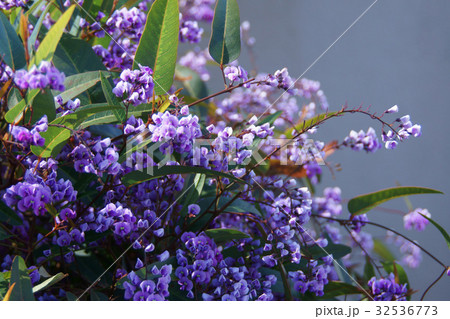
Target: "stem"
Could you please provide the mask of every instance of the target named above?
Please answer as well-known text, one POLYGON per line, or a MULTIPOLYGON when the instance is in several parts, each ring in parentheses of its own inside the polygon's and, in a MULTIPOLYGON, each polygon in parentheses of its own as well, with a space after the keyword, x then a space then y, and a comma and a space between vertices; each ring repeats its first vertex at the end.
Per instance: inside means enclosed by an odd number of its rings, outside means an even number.
POLYGON ((425 291, 420 300, 421 301, 423 301, 425 296, 432 287, 441 279, 447 270, 448 269, 444 269, 443 271, 435 281, 431 283, 431 284, 425 291))

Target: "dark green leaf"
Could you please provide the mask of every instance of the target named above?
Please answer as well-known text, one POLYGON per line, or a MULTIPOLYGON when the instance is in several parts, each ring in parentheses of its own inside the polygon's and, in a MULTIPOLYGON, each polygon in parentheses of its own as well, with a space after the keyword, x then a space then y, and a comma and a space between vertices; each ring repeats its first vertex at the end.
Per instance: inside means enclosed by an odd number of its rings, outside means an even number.
MULTIPOLYGON (((202 192, 206 179, 206 175, 204 174, 196 174, 193 182, 194 186, 190 188, 183 203, 183 206, 180 213, 183 218, 186 216, 188 205, 192 204, 197 203, 198 200, 202 192)), ((188 185, 191 186, 190 182, 188 185)))
POLYGON ((237 240, 246 238, 250 238, 252 237, 247 234, 242 232, 234 229, 226 229, 220 228, 222 229, 210 229, 205 231, 206 235, 214 240, 216 244, 222 244, 228 242, 232 240, 237 240))
POLYGON ((52 286, 63 279, 68 276, 67 274, 59 273, 41 283, 33 287, 33 293, 40 292, 38 291, 44 290, 52 286))
POLYGON ((350 275, 349 276, 348 270, 341 260, 339 259, 334 259, 333 261, 335 270, 340 280, 346 283, 351 285, 354 281, 350 275))
POLYGON ((68 301, 75 301, 77 300, 77 296, 72 293, 68 292, 66 292, 66 297, 68 301))
POLYGON ((364 277, 365 281, 369 281, 371 278, 375 276, 375 271, 374 267, 371 262, 371 260, 367 257, 366 256, 366 261, 364 269, 364 277))
POLYGON ((45 37, 40 44, 36 52, 35 56, 31 59, 30 65, 39 65, 41 61, 45 60, 47 61, 51 61, 53 57, 55 51, 63 33, 65 28, 69 21, 75 8, 75 5, 72 5, 65 11, 47 33, 45 37))
POLYGON ((450 237, 448 233, 447 233, 445 229, 436 222, 430 218, 422 214, 421 215, 428 220, 440 231, 444 238, 450 250, 450 237))
POLYGON ((302 252, 306 255, 310 255, 315 259, 317 259, 328 256, 330 253, 335 259, 339 259, 351 253, 352 249, 348 246, 340 244, 336 244, 329 242, 329 244, 325 247, 321 247, 317 245, 311 246, 306 248, 305 246, 302 250, 302 252))
POLYGON ((126 120, 126 114, 125 110, 117 98, 112 92, 112 87, 108 79, 101 73, 100 75, 101 79, 101 83, 104 95, 108 104, 121 107, 121 109, 117 109, 113 110, 112 111, 116 117, 119 122, 122 123, 126 120))
POLYGON ((11 271, 11 275, 10 286, 15 282, 15 286, 12 292, 10 297, 10 301, 34 301, 35 299, 33 294, 31 280, 29 276, 27 268, 24 261, 22 257, 16 256, 13 261, 11 271))
POLYGON ((282 115, 283 111, 278 111, 274 113, 269 115, 263 119, 258 123, 258 125, 262 125, 266 123, 270 123, 268 124, 273 125, 274 121, 282 115))
MULTIPOLYGON (((42 91, 33 99, 32 106, 33 111, 31 121, 32 125, 33 124, 40 120, 43 115, 47 115, 48 120, 49 122, 53 121, 56 117, 56 112, 54 99, 53 95, 49 89, 45 89, 47 90, 42 91)), ((25 120, 27 123, 31 114, 31 110, 28 110, 25 114, 25 120)))
POLYGON ((47 132, 41 132, 40 134, 45 140, 44 146, 40 146, 32 145, 31 150, 36 156, 46 158, 57 155, 71 135, 71 131, 65 128, 52 126, 49 126, 47 132))
POLYGON ((96 114, 110 110, 122 110, 122 106, 111 105, 95 104, 91 104, 93 105, 84 106, 77 109, 76 112, 65 115, 54 120, 49 124, 63 125, 68 128, 73 129, 78 129, 81 124, 87 119, 92 116, 96 114))
POLYGON ((4 222, 14 226, 22 225, 22 220, 17 214, 17 213, 8 206, 0 199, 0 222, 4 222))
POLYGON ((0 241, 10 238, 12 235, 7 232, 2 228, 0 228, 0 241))
POLYGON ((432 189, 428 188, 414 187, 397 187, 383 190, 356 197, 350 200, 348 204, 348 208, 349 212, 353 215, 358 215, 363 214, 369 211, 375 207, 389 200, 400 197, 409 195, 424 194, 443 194, 442 192, 432 189))
POLYGON ((154 72, 153 77, 155 84, 154 90, 157 95, 166 94, 172 84, 175 70, 179 33, 179 12, 177 0, 156 0, 152 5, 147 17, 147 21, 136 52, 133 67, 135 69, 139 67, 139 64, 143 66, 149 66, 154 72))
POLYGON ((135 171, 129 173, 125 175, 122 179, 123 184, 128 187, 130 187, 141 183, 147 181, 164 176, 168 175, 177 174, 186 174, 199 173, 211 176, 217 176, 227 178, 234 181, 241 183, 246 183, 246 182, 229 174, 212 170, 206 169, 201 167, 189 166, 164 166, 160 168, 155 167, 152 174, 149 174, 145 172, 135 171))
POLYGON ((348 283, 344 282, 334 281, 332 281, 325 285, 324 290, 324 298, 336 297, 339 296, 357 294, 361 294, 363 293, 359 288, 352 285, 348 283))
MULTIPOLYGON (((101 81, 100 75, 104 73, 100 71, 89 71, 71 76, 68 76, 65 80, 65 91, 59 94, 63 100, 63 103, 65 103, 69 100, 73 99, 93 86, 101 81)), ((104 75, 105 77, 109 77, 109 74, 105 72, 104 75)))
POLYGON ((212 25, 212 32, 209 47, 209 53, 214 60, 221 65, 227 64, 234 61, 239 57, 241 48, 240 29, 240 20, 239 7, 236 0, 217 0, 212 25))
POLYGON ((26 64, 24 48, 22 43, 8 19, 4 14, 4 13, 0 11, 0 56, 4 61, 8 65, 14 70, 22 69, 26 64))
POLYGON ((109 301, 109 298, 104 294, 100 292, 96 291, 92 289, 90 292, 91 300, 92 301, 109 301))
POLYGON ((52 3, 48 3, 44 11, 40 13, 40 16, 38 20, 34 26, 33 31, 28 39, 28 51, 31 52, 36 49, 35 48, 35 44, 43 22, 46 17, 46 15, 49 10, 53 5, 52 3))
MULTIPOLYGON (((74 75, 90 71, 106 70, 99 57, 95 53, 90 45, 86 41, 68 36, 63 36, 56 49, 53 60, 56 67, 68 77, 74 75)), ((95 103, 91 99, 89 103, 95 103)))

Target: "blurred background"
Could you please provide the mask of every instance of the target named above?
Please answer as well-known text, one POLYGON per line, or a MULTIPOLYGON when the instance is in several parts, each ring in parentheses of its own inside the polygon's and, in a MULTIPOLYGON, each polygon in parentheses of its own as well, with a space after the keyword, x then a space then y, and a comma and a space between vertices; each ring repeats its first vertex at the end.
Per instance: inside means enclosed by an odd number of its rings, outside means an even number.
MULTIPOLYGON (((424 1, 398 0, 386 1, 380 0, 317 63, 306 73, 304 77, 320 81, 330 105, 330 110, 337 110, 346 102, 350 107, 362 105, 371 106, 371 110, 379 114, 393 105, 398 104, 401 115, 410 114, 412 122, 422 125, 423 135, 400 144, 396 150, 390 151, 383 149, 374 154, 358 153, 349 149, 336 152, 328 159, 335 164, 340 163, 343 171, 335 172, 335 179, 325 168, 323 182, 320 187, 337 186, 342 187, 343 199, 397 185, 431 187, 442 191, 447 195, 419 195, 410 197, 414 207, 427 208, 434 219, 448 230, 450 225, 450 167, 448 163, 450 152, 449 134, 447 130, 450 113, 449 103, 450 99, 450 2, 445 0, 424 1)), ((251 34, 257 39, 254 48, 259 71, 272 73, 286 65, 291 76, 296 78, 365 10, 374 2, 369 0, 274 1, 270 0, 240 0, 241 21, 248 20, 251 24, 251 34)), ((406 231, 403 227, 402 216, 379 211, 373 211, 368 214, 371 220, 383 223, 413 238, 446 263, 450 264, 449 250, 441 235, 432 225, 428 225, 424 232, 406 231)), ((321 127, 319 137, 326 142, 336 138, 342 141, 351 129, 366 131, 371 125, 380 133, 380 128, 377 123, 361 115, 355 114, 332 120, 321 127)), ((423 253, 423 260, 419 268, 413 270, 406 268, 412 288, 421 290, 413 296, 413 301, 419 299, 424 290, 440 273, 443 268, 423 253)), ((450 300, 449 277, 445 276, 427 295, 427 300, 450 300)), ((407 211, 404 200, 392 200, 382 206, 407 211)), ((247 52, 243 49, 239 62, 245 69, 252 69, 247 52)), ((385 233, 372 227, 366 229, 383 240, 385 233)), ((391 250, 400 255, 397 247, 392 245, 391 250)))

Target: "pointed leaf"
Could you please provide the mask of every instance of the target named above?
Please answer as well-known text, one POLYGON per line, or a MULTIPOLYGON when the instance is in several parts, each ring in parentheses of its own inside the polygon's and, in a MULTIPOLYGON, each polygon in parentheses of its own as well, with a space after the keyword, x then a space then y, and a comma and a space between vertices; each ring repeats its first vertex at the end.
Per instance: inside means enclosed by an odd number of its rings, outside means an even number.
POLYGON ((122 180, 123 184, 129 187, 157 178, 168 175, 177 174, 183 174, 200 173, 205 174, 209 176, 217 176, 224 177, 237 182, 242 183, 246 183, 246 182, 229 174, 212 170, 206 169, 201 167, 189 166, 164 166, 160 168, 155 167, 152 174, 149 174, 145 172, 138 171, 134 171, 127 174, 123 176, 122 180))
POLYGON ((444 238, 450 250, 450 237, 448 233, 447 233, 445 229, 436 222, 430 218, 422 214, 421 215, 429 221, 440 231, 444 238))
POLYGON ((26 108, 28 106, 32 105, 32 103, 35 97, 39 94, 40 90, 39 89, 35 89, 30 91, 28 91, 25 98, 23 99, 6 113, 5 118, 8 122, 9 123, 18 123, 23 116, 23 112, 26 108))
POLYGON ((240 20, 239 7, 236 0, 217 0, 212 25, 212 32, 209 47, 209 53, 214 60, 221 65, 224 65, 234 61, 239 57, 241 48, 240 29, 240 20))
POLYGON ((31 150, 37 157, 47 158, 51 156, 56 156, 65 144, 68 139, 69 139, 71 135, 71 131, 65 128, 52 126, 49 126, 47 132, 41 132, 40 134, 45 140, 44 146, 40 146, 32 145, 31 150))
POLYGON ((147 17, 147 21, 136 52, 133 67, 135 69, 139 67, 139 64, 143 66, 149 66, 153 71, 154 86, 155 94, 160 95, 166 94, 172 85, 175 69, 177 54, 179 31, 179 12, 177 0, 156 0, 152 5, 147 17))
POLYGON ((63 13, 55 24, 51 28, 47 33, 45 37, 40 44, 37 50, 35 55, 32 59, 30 63, 30 67, 33 65, 39 65, 41 61, 45 60, 47 61, 51 61, 53 57, 55 51, 65 29, 65 28, 69 21, 75 8, 75 5, 72 5, 63 13))
POLYGON ((349 212, 353 215, 358 215, 363 214, 369 211, 375 207, 389 200, 400 197, 409 195, 424 194, 443 194, 442 192, 432 189, 428 188, 414 187, 397 187, 383 190, 356 197, 350 200, 348 204, 348 208, 349 212))
POLYGON ((10 285, 15 284, 15 286, 11 293, 10 298, 11 301, 34 301, 35 299, 33 294, 31 280, 29 276, 27 268, 24 261, 22 257, 16 256, 13 261, 11 271, 11 276, 10 285))
POLYGON ((126 114, 125 110, 117 98, 112 92, 112 87, 109 81, 103 74, 104 73, 100 73, 101 83, 104 95, 109 105, 119 106, 122 109, 116 109, 112 110, 118 121, 121 123, 125 122, 126 118, 126 114))
POLYGON ((49 10, 53 5, 53 3, 49 3, 46 7, 44 11, 40 13, 40 16, 37 22, 34 26, 33 31, 28 39, 28 52, 32 52, 35 48, 35 44, 42 25, 46 17, 46 15, 49 10))
POLYGON ((14 70, 17 70, 22 68, 26 65, 25 54, 22 42, 16 33, 13 27, 10 23, 7 17, 0 10, 0 57, 1 57, 0 61, 4 59, 4 62, 14 70))
POLYGON ((101 81, 101 74, 103 74, 106 78, 110 76, 108 73, 99 71, 90 71, 70 76, 66 78, 64 83, 66 90, 60 94, 59 94, 63 100, 63 103, 65 103, 69 100, 73 99, 90 88, 96 84, 101 81))
POLYGON ((35 293, 48 288, 55 284, 63 279, 68 276, 67 274, 59 273, 41 283, 33 287, 33 293, 35 293))
POLYGON ((247 238, 251 238, 251 236, 247 234, 237 230, 233 229, 225 229, 221 228, 219 229, 210 229, 205 231, 206 235, 214 240, 216 244, 222 244, 228 242, 232 240, 237 240, 247 238))

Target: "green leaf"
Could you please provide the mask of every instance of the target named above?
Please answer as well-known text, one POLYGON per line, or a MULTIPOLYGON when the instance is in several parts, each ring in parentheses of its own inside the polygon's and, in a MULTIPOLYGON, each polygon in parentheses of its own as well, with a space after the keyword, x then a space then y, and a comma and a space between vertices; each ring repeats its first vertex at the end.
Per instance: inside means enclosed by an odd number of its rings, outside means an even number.
POLYGON ((430 218, 420 213, 421 215, 429 221, 440 231, 444 238, 450 250, 450 237, 448 233, 447 233, 445 229, 436 222, 430 218))
POLYGON ((119 122, 122 123, 126 120, 126 114, 125 110, 117 98, 112 92, 112 87, 108 79, 101 73, 100 75, 103 92, 108 103, 108 104, 121 107, 121 109, 117 109, 113 110, 113 112, 119 122))
POLYGON ((237 240, 247 238, 251 238, 251 236, 247 234, 237 230, 233 229, 227 229, 221 228, 219 229, 210 229, 205 231, 206 235, 214 240, 216 244, 220 244, 228 242, 232 240, 237 240))
MULTIPOLYGON (((193 182, 194 186, 190 188, 183 203, 183 206, 180 213, 183 218, 186 216, 187 210, 187 209, 189 205, 197 202, 203 190, 204 185, 206 180, 206 175, 204 174, 196 174, 193 182)), ((187 185, 191 185, 190 183, 187 185)))
POLYGON ((350 277, 348 270, 341 260, 339 259, 334 259, 333 262, 335 270, 340 280, 346 283, 351 285, 354 281, 353 281, 352 277, 350 277))
POLYGON ((312 118, 303 121, 299 124, 297 124, 294 128, 290 128, 286 130, 284 134, 289 138, 293 137, 294 130, 298 132, 310 128, 325 119, 331 116, 333 116, 338 112, 328 112, 326 113, 320 114, 312 118))
POLYGON ((133 143, 134 140, 138 140, 134 138, 128 141, 127 142, 127 151, 120 155, 120 156, 118 160, 119 163, 122 163, 128 159, 133 153, 138 152, 143 149, 149 144, 152 142, 150 138, 148 138, 134 146, 128 149, 128 146, 133 143))
POLYGON ((8 282, 5 277, 4 274, 5 273, 0 273, 0 298, 3 299, 8 290, 9 287, 8 282))
POLYGON ((241 183, 248 183, 244 181, 229 174, 212 170, 206 169, 201 167, 189 166, 164 166, 160 168, 155 167, 151 175, 145 172, 135 171, 129 173, 122 177, 122 181, 125 186, 129 187, 157 178, 168 175, 177 174, 182 174, 201 173, 210 176, 217 176, 227 178, 234 181, 241 183))
POLYGON ((68 276, 67 274, 59 273, 41 283, 33 287, 32 291, 34 292, 32 293, 40 292, 38 291, 44 290, 52 286, 63 279, 68 276))
POLYGON ((92 288, 90 292, 91 300, 92 301, 109 301, 109 298, 104 294, 100 292, 93 290, 92 288))
POLYGON ((54 5, 53 3, 49 3, 46 7, 44 11, 40 13, 39 12, 40 16, 37 22, 34 26, 33 31, 29 37, 27 41, 28 45, 28 52, 32 52, 35 48, 35 44, 43 22, 50 8, 54 5))
POLYGON ((153 71, 153 78, 155 85, 155 94, 160 95, 166 94, 172 84, 175 70, 179 33, 179 12, 177 0, 156 0, 152 5, 147 17, 147 21, 136 52, 133 67, 135 69, 139 67, 139 64, 143 66, 149 66, 153 71))
MULTIPOLYGON (((59 94, 63 100, 63 103, 65 103, 69 100, 76 98, 79 95, 95 85, 101 81, 101 75, 103 72, 99 71, 90 71, 78 74, 67 77, 64 84, 66 90, 60 94, 59 94)), ((104 72, 105 77, 111 76, 108 73, 104 72)))
MULTIPOLYGON (((33 124, 40 120, 43 115, 47 115, 47 117, 49 122, 53 121, 56 117, 56 111, 54 99, 53 95, 49 89, 44 89, 46 90, 40 92, 33 100, 32 105, 33 112, 32 114, 31 123, 33 124)), ((25 122, 28 122, 29 118, 31 114, 31 110, 27 110, 25 114, 25 122)))
POLYGON ((10 238, 12 235, 8 233, 2 228, 0 228, 0 241, 10 238))
POLYGON ((188 92, 190 96, 191 96, 197 99, 200 99, 208 96, 208 90, 204 81, 202 81, 198 73, 194 71, 189 68, 179 65, 177 65, 175 70, 176 76, 182 79, 182 83, 188 92))
POLYGON ((339 259, 351 253, 352 249, 348 246, 340 244, 335 244, 329 241, 329 244, 325 247, 320 247, 317 245, 302 248, 302 252, 306 255, 310 255, 315 259, 317 259, 328 256, 328 253, 332 255, 334 259, 339 259))
POLYGON ((10 286, 15 282, 15 286, 12 292, 10 297, 10 301, 34 301, 35 299, 33 294, 31 280, 29 276, 27 268, 24 261, 22 257, 16 256, 13 261, 11 271, 11 275, 10 286))
POLYGON ((25 98, 21 100, 18 104, 13 107, 6 113, 5 118, 8 122, 9 123, 17 123, 21 119, 23 115, 23 111, 25 110, 27 106, 31 105, 35 97, 39 94, 40 90, 39 89, 35 89, 33 90, 29 91, 28 90, 25 98))
MULTIPOLYGON (((260 211, 253 205, 241 199, 237 198, 231 204, 226 207, 224 211, 226 212, 249 213, 254 214, 258 216, 262 216, 260 211)), ((210 206, 215 199, 215 197, 210 197, 204 198, 198 203, 203 210, 210 206)), ((232 198, 225 196, 221 196, 217 204, 217 209, 220 210, 232 200, 232 198)), ((215 206, 212 206, 211 210, 215 210, 215 206)))
POLYGON ((40 146, 32 145, 31 150, 36 156, 46 158, 57 155, 71 135, 71 131, 65 128, 52 126, 49 126, 47 132, 41 132, 40 134, 45 140, 44 146, 40 146))
POLYGON ((66 292, 66 295, 67 301, 76 301, 78 297, 72 293, 68 292, 66 292))
POLYGON ((424 194, 443 194, 442 192, 432 189, 428 188, 414 187, 397 187, 383 190, 356 197, 350 200, 348 204, 348 210, 353 216, 363 214, 369 211, 375 207, 389 200, 400 197, 409 195, 424 194))
MULTIPOLYGON (((53 62, 56 67, 68 77, 74 75, 90 71, 106 70, 99 57, 95 53, 92 48, 87 42, 80 39, 64 35, 61 39, 57 47, 53 58, 53 62)), ((95 103, 91 99, 90 103, 95 103)))
POLYGON ((375 276, 375 271, 374 267, 371 262, 371 261, 367 256, 366 258, 366 262, 364 268, 364 279, 365 281, 369 281, 371 278, 375 276))
POLYGON ((240 22, 239 7, 236 0, 217 0, 212 25, 212 32, 209 47, 209 53, 214 60, 221 65, 227 64, 235 60, 239 57, 241 48, 240 29, 240 22))
MULTIPOLYGON (((106 112, 101 112, 97 114, 90 117, 83 122, 80 127, 84 128, 95 125, 118 123, 116 116, 110 111, 104 111, 106 112)), ((133 115, 136 118, 144 118, 148 115, 152 113, 152 106, 149 104, 142 104, 135 107, 130 108, 128 112, 129 117, 133 115)))
POLYGON ((387 261, 391 261, 391 262, 395 260, 395 258, 391 251, 386 246, 383 242, 378 239, 374 239, 374 249, 373 247, 374 252, 380 256, 383 260, 387 261))
POLYGON ((64 30, 70 19, 75 8, 75 5, 72 5, 63 13, 55 24, 51 28, 47 33, 45 37, 40 44, 37 50, 35 55, 32 59, 30 63, 30 67, 33 65, 39 65, 41 61, 45 60, 47 61, 51 61, 58 44, 63 34, 64 30))
POLYGON ((266 123, 270 123, 268 124, 273 125, 274 121, 282 115, 283 111, 278 111, 274 113, 269 115, 259 122, 258 125, 262 125, 266 123))
POLYGON ((8 206, 0 199, 0 222, 4 222, 14 226, 22 225, 22 220, 17 214, 17 213, 8 206))
POLYGON ((359 288, 352 285, 348 283, 344 282, 334 281, 332 281, 325 285, 324 290, 324 298, 328 298, 340 296, 344 295, 361 294, 363 293, 359 288))
POLYGON ((121 106, 113 105, 95 104, 79 107, 76 112, 65 115, 54 120, 49 124, 63 125, 68 128, 73 129, 78 129, 81 124, 87 119, 92 116, 96 114, 110 110, 121 110, 122 108, 121 106))
POLYGON ((4 13, 0 11, 0 55, 6 64, 14 70, 22 69, 26 64, 24 48, 22 43, 8 19, 4 14, 4 13))

